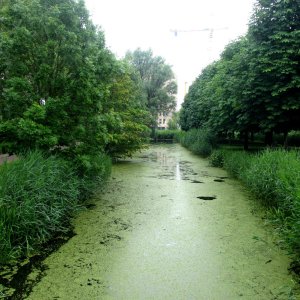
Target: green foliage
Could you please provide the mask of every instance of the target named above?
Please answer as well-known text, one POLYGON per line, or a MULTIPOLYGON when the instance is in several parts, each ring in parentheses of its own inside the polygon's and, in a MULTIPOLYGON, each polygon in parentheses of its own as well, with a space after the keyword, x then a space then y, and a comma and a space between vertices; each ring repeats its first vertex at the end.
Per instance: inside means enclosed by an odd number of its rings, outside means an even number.
POLYGON ((193 153, 198 154, 204 157, 208 157, 211 153, 213 149, 216 145, 216 139, 212 132, 206 129, 192 129, 187 132, 183 133, 179 136, 180 142, 183 146, 191 150, 193 153))
POLYGON ((135 79, 136 76, 135 71, 126 61, 118 62, 118 68, 115 70, 114 79, 110 86, 110 94, 105 106, 106 126, 108 130, 108 139, 104 151, 114 158, 130 156, 136 151, 145 147, 148 141, 149 133, 148 125, 150 124, 151 117, 149 113, 146 109, 143 97, 141 96, 143 92, 141 86, 136 84, 135 79))
MULTIPOLYGON (((11 257, 26 254, 58 232, 67 230, 70 217, 76 208, 78 200, 86 199, 97 189, 102 187, 110 172, 112 158, 127 156, 144 147, 148 139, 151 116, 146 106, 145 87, 137 70, 124 61, 118 61, 105 46, 104 34, 91 21, 83 1, 55 0, 51 1, 37 0, 14 0, 0 5, 0 133, 0 151, 20 154, 32 150, 22 158, 11 164, 0 166, 0 260, 5 261, 11 257), (35 149, 43 150, 44 156, 35 149), (57 152, 57 158, 50 155, 57 152)), ((157 80, 166 78, 172 73, 161 58, 154 58, 157 80)), ((172 94, 171 82, 164 82, 166 89, 161 88, 155 96, 163 102, 172 94)))
POLYGON ((181 131, 177 130, 156 130, 155 133, 155 139, 158 140, 174 140, 176 135, 181 131))
POLYGON ((180 126, 179 123, 180 117, 179 112, 173 112, 172 117, 168 122, 168 130, 179 130, 180 126))
POLYGON ((28 254, 39 245, 50 239, 54 234, 67 231, 69 227, 70 216, 76 211, 79 197, 79 191, 80 181, 77 177, 74 169, 67 163, 63 160, 53 156, 46 158, 39 152, 34 151, 26 154, 25 156, 11 163, 6 163, 0 167, 0 262, 2 263, 10 259, 21 255, 28 254))
POLYGON ((80 180, 79 193, 80 191, 80 201, 86 200, 92 196, 97 192, 103 188, 105 184, 111 173, 111 164, 112 166, 111 158, 104 154, 100 153, 92 155, 92 154, 77 155, 72 162, 76 171, 76 174, 80 180))
POLYGON ((300 131, 293 131, 289 133, 288 138, 288 145, 293 146, 298 146, 299 148, 300 144, 300 131))
POLYGON ((251 162, 252 156, 248 153, 244 151, 227 151, 229 152, 225 152, 223 166, 231 175, 239 179, 244 180, 245 172, 245 171, 249 169, 251 162))
POLYGON ((299 17, 300 11, 300 1, 293 1, 258 0, 252 17, 247 35, 231 43, 226 47, 219 60, 206 67, 192 85, 185 99, 180 115, 180 125, 183 130, 208 127, 212 129, 217 135, 231 135, 236 132, 240 132, 244 137, 247 149, 248 133, 259 132, 266 134, 266 142, 271 145, 273 132, 284 133, 299 129, 299 115, 300 111, 299 96, 300 87, 299 54, 300 41, 299 37, 300 27, 299 17))
POLYGON ((24 255, 37 251, 40 246, 57 234, 67 232, 70 227, 70 219, 79 208, 79 204, 97 190, 103 187, 110 173, 111 167, 111 159, 104 154, 94 155, 77 155, 75 160, 68 161, 56 156, 47 156, 38 151, 33 151, 25 154, 15 161, 0 166, 0 264, 24 255))
POLYGON ((224 164, 224 155, 225 155, 224 151, 220 149, 215 149, 217 150, 213 150, 213 151, 209 157, 210 165, 214 167, 217 167, 222 168, 224 164))
POLYGON ((153 56, 152 50, 143 51, 139 48, 134 51, 126 53, 126 59, 136 70, 143 88, 146 106, 151 115, 151 127, 156 128, 157 126, 157 117, 159 112, 162 111, 168 112, 174 110, 176 105, 175 96, 177 92, 177 85, 174 78, 174 74, 170 66, 166 64, 164 59, 159 56, 153 56))
POLYGON ((111 155, 126 156, 143 147, 148 123, 141 84, 133 70, 123 62, 117 61, 113 54, 105 47, 104 34, 94 26, 82 1, 69 1, 17 0, 0 10, 1 25, 0 58, 0 126, 1 148, 5 151, 18 153, 24 149, 37 148, 48 150, 64 150, 81 155, 105 151, 111 155), (45 99, 45 105, 40 105, 41 99, 45 99), (123 129, 128 134, 122 135, 123 129))
POLYGON ((0 101, 0 113, 5 127, 6 122, 13 132, 13 136, 5 136, 5 142, 11 142, 15 146, 13 150, 17 152, 31 144, 36 135, 38 140, 33 143, 33 147, 43 146, 49 149, 54 144, 72 148, 76 147, 76 143, 87 143, 95 145, 98 141, 98 149, 101 150, 101 136, 93 134, 93 126, 102 126, 95 122, 95 116, 100 113, 101 101, 99 95, 103 93, 104 73, 109 74, 111 67, 102 61, 109 60, 110 54, 104 47, 104 38, 102 32, 96 30, 90 20, 87 12, 82 1, 28 1, 16 0, 1 16, 2 20, 1 33, 5 38, 4 42, 0 44, 0 49, 3 59, 0 64, 1 79, 0 88, 1 92, 0 101), (42 98, 46 100, 46 105, 38 111, 39 102, 42 98), (101 70, 102 75, 97 74, 101 70), (79 131, 78 127, 84 130, 79 131))
POLYGON ((24 112, 23 117, 13 119, 0 123, 0 136, 2 139, 1 148, 3 152, 19 152, 25 149, 34 149, 38 148, 43 149, 49 149, 57 144, 58 138, 51 130, 48 126, 43 125, 40 121, 45 119, 45 112, 44 108, 37 105, 38 104, 34 104, 24 112))
POLYGON ((249 38, 252 45, 252 51, 257 59, 257 63, 252 67, 256 75, 253 93, 259 94, 260 100, 264 105, 265 113, 267 117, 262 122, 261 127, 266 130, 278 129, 287 131, 299 128, 298 116, 300 109, 298 98, 300 75, 298 66, 299 54, 298 50, 300 45, 299 36, 300 25, 299 21, 300 5, 299 1, 279 1, 270 0, 266 1, 258 1, 250 23, 249 32, 249 38))
POLYGON ((294 151, 289 152, 282 150, 266 150, 255 157, 252 162, 251 166, 252 167, 245 172, 245 180, 252 191, 259 196, 262 201, 268 206, 279 208, 285 212, 286 216, 290 216, 294 213, 293 210, 296 203, 300 204, 300 164, 299 155, 294 151))

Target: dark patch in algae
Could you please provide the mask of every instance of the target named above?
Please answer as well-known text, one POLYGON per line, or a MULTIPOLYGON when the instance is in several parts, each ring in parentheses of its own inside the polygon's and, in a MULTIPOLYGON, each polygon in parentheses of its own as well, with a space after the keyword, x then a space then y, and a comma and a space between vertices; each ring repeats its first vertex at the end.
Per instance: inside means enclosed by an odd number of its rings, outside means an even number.
POLYGON ((96 208, 96 204, 90 203, 88 204, 86 204, 85 207, 90 210, 91 210, 96 208))
POLYGON ((224 182, 224 180, 222 179, 214 179, 214 182, 224 182))
POLYGON ((54 238, 42 246, 42 254, 38 254, 30 258, 25 259, 22 261, 15 264, 11 264, 0 267, 0 283, 4 288, 4 294, 0 293, 0 299, 15 300, 20 300, 26 298, 31 292, 33 288, 42 278, 45 274, 45 272, 48 268, 43 262, 45 258, 57 250, 71 238, 76 235, 73 231, 69 231, 62 236, 58 236, 54 238), (37 274, 34 279, 27 279, 28 275, 35 271, 37 274))
POLYGON ((213 200, 217 198, 214 196, 200 196, 196 198, 199 198, 197 199, 206 200, 213 200))
POLYGON ((122 237, 121 237, 117 235, 111 234, 109 234, 105 236, 100 242, 100 244, 107 246, 111 241, 115 240, 119 241, 122 240, 122 237))

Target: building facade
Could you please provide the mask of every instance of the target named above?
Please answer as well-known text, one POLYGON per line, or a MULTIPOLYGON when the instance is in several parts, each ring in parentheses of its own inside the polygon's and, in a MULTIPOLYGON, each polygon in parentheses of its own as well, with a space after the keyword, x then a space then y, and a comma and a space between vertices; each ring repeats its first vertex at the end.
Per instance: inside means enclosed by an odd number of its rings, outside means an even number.
POLYGON ((172 119, 173 112, 161 112, 158 114, 157 125, 159 127, 156 127, 160 130, 164 130, 168 128, 168 123, 170 119, 172 119))

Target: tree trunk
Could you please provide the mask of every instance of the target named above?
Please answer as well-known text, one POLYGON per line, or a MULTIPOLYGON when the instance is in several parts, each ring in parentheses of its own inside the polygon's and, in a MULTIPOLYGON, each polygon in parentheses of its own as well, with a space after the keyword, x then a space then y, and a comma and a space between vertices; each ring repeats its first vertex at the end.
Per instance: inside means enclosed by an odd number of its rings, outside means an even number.
POLYGON ((285 130, 284 133, 284 144, 283 145, 285 149, 288 147, 288 130, 285 130))
POLYGON ((272 147, 273 141, 273 131, 270 131, 266 133, 265 136, 265 144, 270 147, 272 147))
POLYGON ((244 130, 244 150, 247 150, 245 151, 249 150, 249 133, 247 129, 245 132, 244 130))
POLYGON ((155 142, 157 142, 156 127, 154 124, 151 129, 152 131, 152 133, 151 134, 154 141, 155 142))

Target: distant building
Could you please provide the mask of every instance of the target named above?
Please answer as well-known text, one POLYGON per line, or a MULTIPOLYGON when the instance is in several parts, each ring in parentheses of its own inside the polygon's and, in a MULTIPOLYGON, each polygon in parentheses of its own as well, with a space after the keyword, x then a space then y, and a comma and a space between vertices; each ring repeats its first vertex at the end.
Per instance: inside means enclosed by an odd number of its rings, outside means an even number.
POLYGON ((172 111, 170 112, 161 112, 158 114, 157 125, 158 123, 158 128, 159 130, 163 130, 167 129, 169 120, 172 119, 173 112, 172 111))

